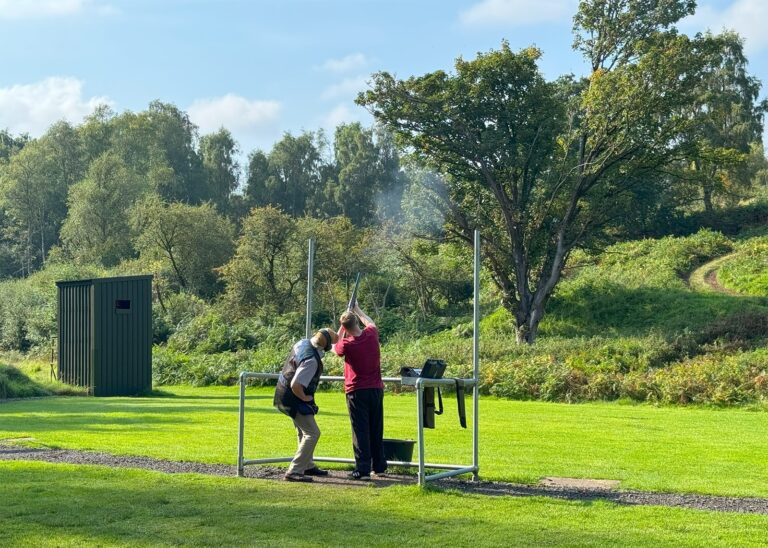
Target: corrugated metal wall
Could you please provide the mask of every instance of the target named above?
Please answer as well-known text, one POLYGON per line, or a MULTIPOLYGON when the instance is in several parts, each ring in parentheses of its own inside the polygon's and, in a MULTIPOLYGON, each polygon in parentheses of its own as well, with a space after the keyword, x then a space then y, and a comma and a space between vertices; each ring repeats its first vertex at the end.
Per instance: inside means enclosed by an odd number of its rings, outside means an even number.
POLYGON ((151 389, 151 352, 152 330, 151 305, 151 277, 135 277, 115 280, 94 280, 95 305, 94 310, 94 339, 96 343, 94 347, 94 376, 93 383, 95 395, 132 395, 151 389))
POLYGON ((92 358, 91 351, 92 335, 91 308, 92 298, 91 281, 58 283, 58 374, 61 381, 72 385, 88 387, 92 386, 92 358))
POLYGON ((81 282, 59 282, 59 368, 62 381, 88 387, 97 396, 133 395, 151 390, 152 313, 151 308, 151 276, 134 276, 130 277, 98 279, 81 282), (87 375, 69 375, 62 372, 71 370, 86 371, 87 375), (70 333, 76 330, 78 334, 83 330, 87 333, 84 341, 70 333), (83 306, 82 299, 83 287, 87 288, 87 301, 83 306), (83 356, 83 347, 88 349, 83 356))

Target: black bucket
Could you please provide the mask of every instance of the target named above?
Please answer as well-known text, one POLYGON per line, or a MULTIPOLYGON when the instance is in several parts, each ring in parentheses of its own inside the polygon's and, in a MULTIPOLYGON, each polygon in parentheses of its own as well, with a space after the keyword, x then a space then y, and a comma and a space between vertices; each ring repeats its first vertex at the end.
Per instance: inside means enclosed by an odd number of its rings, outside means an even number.
POLYGON ((416 442, 412 440, 392 439, 383 439, 384 456, 387 461, 391 461, 412 462, 413 452, 414 446, 416 442))

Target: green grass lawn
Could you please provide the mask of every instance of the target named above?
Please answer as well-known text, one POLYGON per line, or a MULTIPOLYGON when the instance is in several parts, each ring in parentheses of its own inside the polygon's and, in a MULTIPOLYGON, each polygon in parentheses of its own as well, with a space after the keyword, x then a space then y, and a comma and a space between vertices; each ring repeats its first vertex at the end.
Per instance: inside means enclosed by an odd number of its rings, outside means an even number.
POLYGON ((0 478, 4 502, 0 507, 0 545, 57 546, 105 545, 144 546, 173 545, 363 546, 453 545, 458 546, 558 545, 583 546, 625 545, 636 546, 736 546, 759 545, 766 541, 768 516, 727 514, 668 508, 620 506, 603 502, 578 502, 539 498, 504 498, 420 490, 416 487, 368 488, 342 488, 194 475, 171 475, 135 470, 111 470, 106 468, 14 462, 0 464, 0 478))
MULTIPOLYGON (((481 477, 533 483, 543 476, 581 477, 622 480, 622 488, 742 496, 768 496, 768 413, 741 409, 680 408, 598 403, 574 405, 500 400, 481 398, 480 459, 481 477)), ((0 439, 30 437, 43 445, 181 460, 235 464, 237 440, 237 387, 179 388, 166 389, 172 397, 136 398, 56 398, 0 404, 0 439)), ((246 428, 246 458, 292 455, 296 440, 289 420, 271 408, 271 389, 249 389, 246 428)), ((437 430, 425 432, 427 461, 471 464, 471 431, 459 428, 454 400, 448 398, 445 415, 437 418, 437 430)), ((325 391, 317 396, 321 410, 318 420, 323 432, 316 455, 351 457, 351 435, 342 393, 325 391)), ((415 402, 412 394, 387 395, 385 399, 385 436, 415 439, 415 402)))

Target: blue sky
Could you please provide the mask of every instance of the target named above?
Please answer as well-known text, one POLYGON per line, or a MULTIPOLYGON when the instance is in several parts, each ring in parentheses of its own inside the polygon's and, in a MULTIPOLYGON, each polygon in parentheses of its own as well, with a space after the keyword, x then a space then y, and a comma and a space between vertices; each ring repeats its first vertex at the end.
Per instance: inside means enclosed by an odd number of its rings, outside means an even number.
MULTIPOLYGON (((186 110, 203 134, 224 126, 233 132, 245 154, 257 147, 266 149, 286 131, 331 129, 340 122, 359 120, 370 124, 369 115, 352 101, 371 73, 383 69, 404 77, 439 69, 450 69, 455 58, 498 47, 502 39, 507 39, 515 50, 534 44, 545 52, 540 67, 550 79, 564 73, 582 74, 585 65, 572 49, 571 20, 578 0, 69 0, 0 0, 0 42, 4 56, 0 71, 0 127, 37 136, 54 121, 64 118, 77 123, 99 103, 108 102, 116 111, 144 109, 154 99, 171 102, 186 110)), ((768 16, 768 0, 700 0, 697 15, 681 24, 683 32, 732 28, 745 36, 752 73, 768 84, 768 33, 763 32, 768 16)))

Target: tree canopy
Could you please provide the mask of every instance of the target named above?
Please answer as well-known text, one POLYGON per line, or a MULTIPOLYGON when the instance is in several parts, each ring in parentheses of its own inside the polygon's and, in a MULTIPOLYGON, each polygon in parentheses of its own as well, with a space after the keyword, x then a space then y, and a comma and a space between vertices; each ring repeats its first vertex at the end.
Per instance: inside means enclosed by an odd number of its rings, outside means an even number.
POLYGON ((593 72, 582 81, 567 77, 548 83, 537 66, 541 53, 532 47, 514 54, 505 41, 499 50, 480 54, 472 60, 457 59, 453 75, 440 71, 401 80, 385 72, 373 75, 373 89, 358 96, 358 103, 369 108, 378 121, 394 132, 402 145, 412 150, 415 161, 439 173, 444 184, 432 194, 447 215, 451 232, 469 243, 474 227, 484 231, 485 259, 502 294, 503 304, 515 315, 519 342, 534 342, 543 313, 572 251, 604 236, 613 227, 622 223, 647 178, 670 167, 693 151, 686 138, 695 123, 686 110, 695 102, 698 85, 710 66, 713 41, 678 34, 672 24, 693 10, 693 2, 611 1, 582 1, 575 22, 576 45, 591 64, 593 72))

